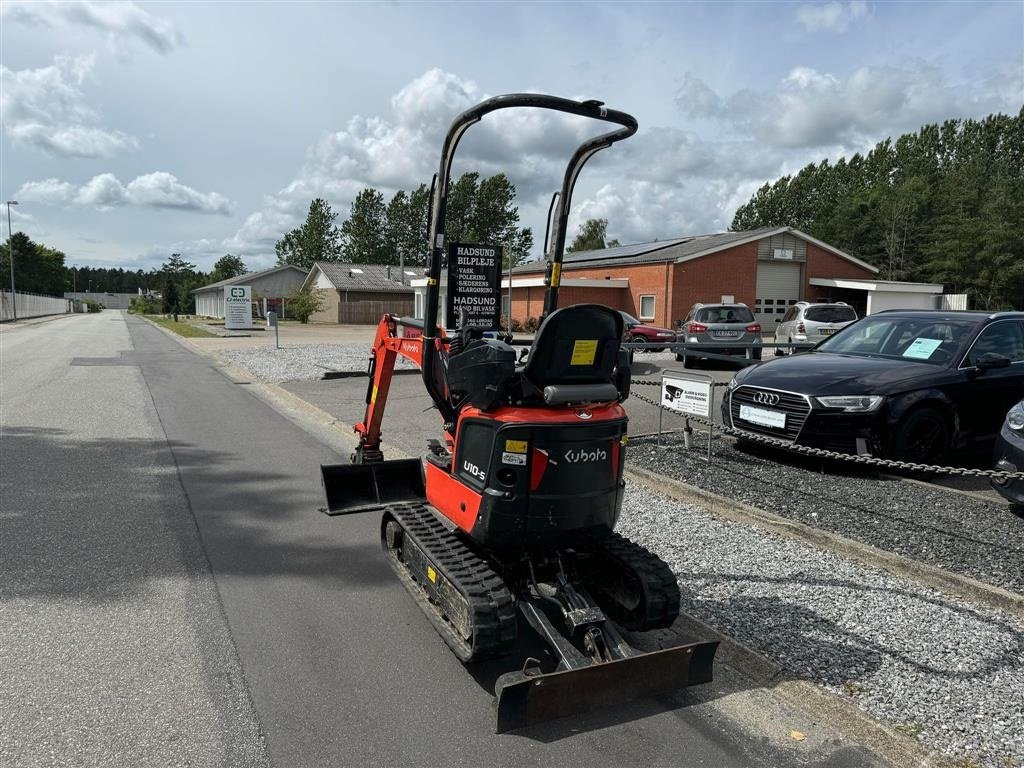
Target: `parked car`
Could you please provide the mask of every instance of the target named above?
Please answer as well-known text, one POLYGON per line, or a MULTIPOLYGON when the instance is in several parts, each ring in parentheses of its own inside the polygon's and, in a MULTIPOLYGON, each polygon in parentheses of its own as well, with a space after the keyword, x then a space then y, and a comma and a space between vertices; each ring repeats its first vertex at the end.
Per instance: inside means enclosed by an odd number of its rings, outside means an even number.
POLYGON ((761 325, 757 323, 749 307, 743 303, 723 304, 698 304, 693 306, 684 320, 677 322, 677 340, 683 342, 705 344, 724 343, 728 346, 703 348, 676 354, 676 360, 683 363, 684 368, 689 368, 702 358, 704 352, 721 355, 747 357, 749 347, 755 347, 749 354, 753 359, 760 360, 762 355, 761 325))
MULTIPOLYGON (((996 442, 994 457, 994 465, 996 469, 1011 472, 1024 471, 1024 400, 1020 400, 1008 413, 996 442)), ((1024 508, 1024 480, 1000 480, 992 479, 993 488, 1013 504, 1024 508)))
MULTIPOLYGON (((777 322, 775 333, 775 342, 782 344, 805 343, 815 343, 835 333, 858 319, 855 309, 843 302, 817 303, 801 301, 790 307, 781 320, 777 322)), ((776 349, 776 355, 786 354, 782 349, 776 349)), ((798 350, 789 347, 789 352, 798 350)))
POLYGON ((740 430, 848 453, 868 454, 925 463, 941 463, 951 449, 989 443, 999 431, 1005 414, 1024 393, 1024 312, 989 313, 985 312, 885 311, 857 321, 823 341, 808 353, 775 359, 740 370, 729 384, 722 404, 724 421, 740 430))
MULTIPOLYGON (((627 341, 638 343, 672 343, 676 341, 676 333, 669 329, 643 323, 629 314, 620 311, 624 321, 624 336, 627 341)), ((664 346, 654 348, 648 348, 652 351, 664 351, 664 346)))

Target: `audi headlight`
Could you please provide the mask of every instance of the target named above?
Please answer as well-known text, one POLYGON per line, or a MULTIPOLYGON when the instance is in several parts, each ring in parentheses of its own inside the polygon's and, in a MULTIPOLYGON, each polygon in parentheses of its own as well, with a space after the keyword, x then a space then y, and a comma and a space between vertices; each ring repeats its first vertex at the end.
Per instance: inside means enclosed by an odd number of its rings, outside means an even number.
POLYGON ((1013 407, 1008 414, 1007 419, 1007 423, 1010 429, 1017 431, 1024 431, 1024 402, 1021 402, 1013 407))
POLYGON ((871 412, 877 409, 885 398, 880 395, 850 395, 846 396, 838 396, 820 397, 814 398, 822 407, 840 409, 846 412, 854 412, 858 413, 871 412))

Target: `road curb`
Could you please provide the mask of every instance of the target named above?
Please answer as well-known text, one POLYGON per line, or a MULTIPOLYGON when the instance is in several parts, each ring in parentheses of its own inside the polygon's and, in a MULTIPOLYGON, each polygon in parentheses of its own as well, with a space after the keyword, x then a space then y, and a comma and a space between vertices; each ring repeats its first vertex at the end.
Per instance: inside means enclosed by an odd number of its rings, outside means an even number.
POLYGON ((1024 596, 989 584, 868 545, 827 531, 794 521, 639 467, 626 467, 627 476, 644 485, 680 501, 697 504, 720 517, 756 527, 830 551, 836 552, 858 562, 933 588, 944 593, 990 609, 1000 610, 1024 622, 1024 596))

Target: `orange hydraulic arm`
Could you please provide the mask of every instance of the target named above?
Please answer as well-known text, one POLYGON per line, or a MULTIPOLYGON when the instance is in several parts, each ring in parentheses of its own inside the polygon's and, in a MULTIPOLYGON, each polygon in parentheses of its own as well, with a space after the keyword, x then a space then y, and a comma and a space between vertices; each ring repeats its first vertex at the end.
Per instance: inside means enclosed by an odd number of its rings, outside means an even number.
MULTIPOLYGON (((382 457, 380 446, 381 436, 381 425, 397 357, 401 355, 422 369, 423 347, 425 340, 421 337, 398 337, 396 328, 403 320, 397 316, 385 314, 378 325, 373 344, 368 370, 369 380, 366 397, 366 408, 363 421, 355 425, 354 430, 360 437, 355 459, 357 463, 379 461, 382 457)), ((439 351, 448 348, 443 332, 439 332, 436 338, 431 340, 439 351)))

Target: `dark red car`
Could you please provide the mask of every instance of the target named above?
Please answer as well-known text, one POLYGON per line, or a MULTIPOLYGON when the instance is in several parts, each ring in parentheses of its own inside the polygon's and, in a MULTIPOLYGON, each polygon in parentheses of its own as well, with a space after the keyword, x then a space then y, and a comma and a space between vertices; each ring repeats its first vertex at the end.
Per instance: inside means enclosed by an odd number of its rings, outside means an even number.
MULTIPOLYGON (((676 333, 669 329, 642 323, 637 319, 624 312, 620 312, 624 321, 624 335, 627 341, 639 343, 672 343, 676 341, 676 333)), ((650 348, 646 351, 662 351, 664 347, 659 348, 650 348)))

